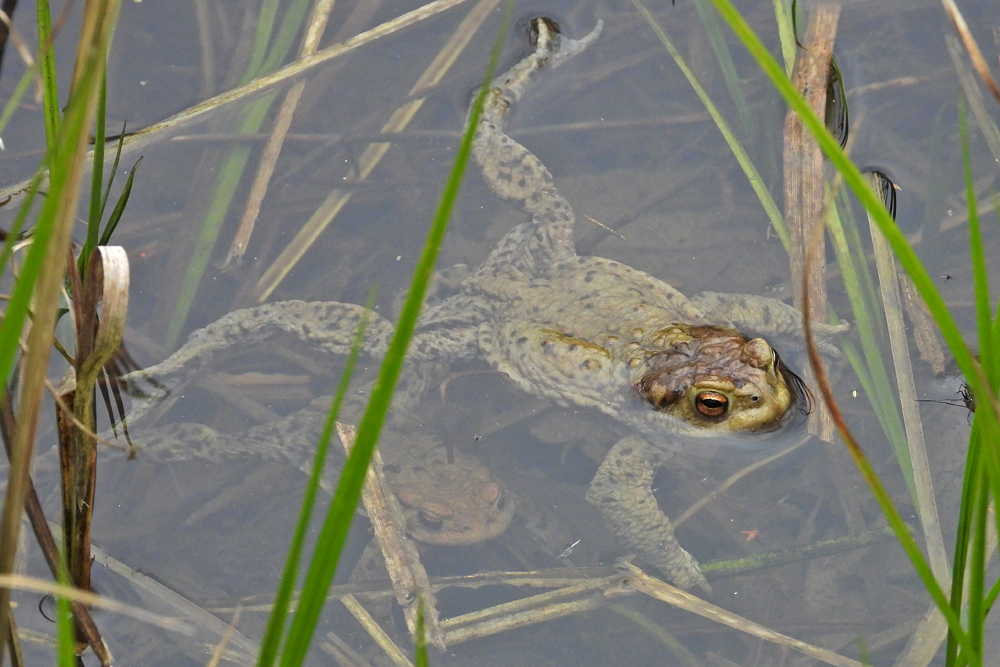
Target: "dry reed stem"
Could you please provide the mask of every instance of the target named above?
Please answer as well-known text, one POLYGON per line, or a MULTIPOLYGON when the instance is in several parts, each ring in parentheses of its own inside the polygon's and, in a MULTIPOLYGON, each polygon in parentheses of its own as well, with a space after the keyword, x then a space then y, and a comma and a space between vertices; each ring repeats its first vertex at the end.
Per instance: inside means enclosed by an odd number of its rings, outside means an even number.
POLYGON ((619 572, 612 575, 596 579, 589 579, 550 591, 516 600, 441 621, 441 627, 451 631, 466 625, 497 617, 518 613, 570 597, 599 590, 605 590, 617 585, 622 577, 619 572))
POLYGON ((341 602, 383 650, 397 667, 414 667, 411 662, 353 595, 346 595, 341 598, 341 602))
POLYGON ((901 408, 919 509, 918 513, 932 571, 942 587, 948 590, 951 580, 950 569, 943 539, 929 467, 923 430, 918 407, 917 398, 902 311, 895 260, 887 241, 874 220, 869 218, 870 229, 894 367, 899 401, 901 408))
MULTIPOLYGON (((441 80, 467 46, 479 27, 500 0, 480 0, 457 28, 435 58, 408 93, 411 99, 395 110, 383 126, 380 132, 399 132, 405 129, 424 103, 426 97, 417 97, 441 80)), ((335 188, 296 235, 259 279, 254 290, 254 300, 259 303, 265 301, 352 197, 352 191, 335 188)), ((358 183, 365 181, 391 147, 390 143, 381 142, 368 145, 357 160, 358 172, 351 182, 358 183)))
MULTIPOLYGON (((411 636, 416 637, 418 626, 418 609, 422 609, 423 622, 427 643, 437 646, 443 650, 445 646, 436 605, 436 599, 427 574, 420 561, 415 544, 406 534, 405 518, 398 499, 388 486, 383 473, 380 453, 376 450, 373 454, 362 490, 362 500, 373 528, 376 540, 385 560, 386 567, 393 585, 396 599, 402 608, 411 636)), ((356 434, 355 428, 338 422, 336 426, 338 435, 348 455, 353 448, 356 434)))
MULTIPOLYGON (((945 34, 945 40, 952 63, 958 77, 964 93, 978 125, 995 160, 1000 162, 1000 132, 986 107, 985 101, 972 73, 962 59, 962 51, 958 39, 951 35, 945 34)), ((967 220, 968 213, 966 209, 965 214, 967 220)))
POLYGON ((320 644, 320 649, 333 658, 339 667, 372 667, 369 662, 342 639, 333 632, 328 632, 326 636, 327 641, 320 644))
POLYGON ((242 614, 242 609, 237 607, 229 624, 226 631, 220 640, 208 662, 206 663, 206 667, 218 667, 225 654, 226 648, 234 633, 242 614))
POLYGON ((702 600, 691 594, 651 577, 634 565, 625 564, 631 575, 622 582, 649 596, 713 621, 778 645, 793 649, 810 657, 838 667, 863 667, 862 663, 827 650, 776 632, 757 623, 702 600))
MULTIPOLYGON (((253 184, 252 184, 243 215, 223 263, 223 268, 241 260, 247 247, 272 175, 296 110, 305 88, 306 80, 299 80, 287 92, 275 119, 273 127, 264 149, 253 184)), ((312 55, 317 51, 320 38, 327 24, 335 0, 315 0, 307 22, 307 28, 300 49, 299 58, 304 58, 312 55)))
POLYGON ((607 604, 606 600, 598 595, 587 598, 568 602, 553 603, 539 608, 516 613, 500 618, 490 619, 477 624, 461 627, 447 632, 445 636, 447 643, 451 645, 550 620, 603 607, 607 604))
MULTIPOLYGON (((173 610, 173 615, 190 619, 191 623, 175 618, 170 619, 179 626, 172 629, 191 635, 195 627, 202 632, 209 632, 220 638, 227 633, 229 625, 205 609, 151 578, 110 556, 97 547, 92 545, 92 550, 95 564, 101 565, 120 577, 139 592, 144 599, 152 598, 173 610)), ((251 661, 259 654, 259 645, 235 629, 231 634, 229 644, 235 646, 249 659, 245 662, 251 661)), ((235 608, 227 612, 235 614, 235 608)), ((213 641, 213 646, 219 642, 213 641)))
POLYGON ((978 46, 954 0, 942 0, 942 4, 964 45, 975 68, 997 102, 1000 103, 1000 87, 990 73, 989 67, 978 46))
MULTIPOLYGON (((811 308, 803 317, 825 322, 827 305, 825 280, 824 239, 820 236, 817 260, 810 268, 808 275, 804 273, 806 246, 814 228, 823 226, 824 197, 823 156, 817 142, 804 128, 801 118, 790 109, 785 118, 783 162, 785 190, 785 217, 791 233, 792 245, 790 256, 792 285, 808 284, 811 308)), ((799 51, 792 80, 797 91, 805 97, 813 111, 820 115, 824 114, 833 47, 841 7, 831 3, 821 3, 815 6, 808 28, 804 49, 799 51)), ((833 434, 833 422, 821 404, 809 422, 809 430, 829 442, 833 434)), ((793 302, 801 310, 801 298, 797 290, 793 302)))

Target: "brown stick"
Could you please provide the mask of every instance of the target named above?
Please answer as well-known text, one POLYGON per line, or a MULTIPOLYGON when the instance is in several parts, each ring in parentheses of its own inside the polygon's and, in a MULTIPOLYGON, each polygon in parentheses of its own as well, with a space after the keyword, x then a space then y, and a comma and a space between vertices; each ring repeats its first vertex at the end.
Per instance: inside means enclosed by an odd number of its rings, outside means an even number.
MULTIPOLYGON (((813 236, 812 230, 823 224, 824 188, 822 152, 812 135, 805 130, 801 119, 793 110, 789 110, 785 118, 784 143, 785 215, 792 236, 791 271, 793 284, 800 285, 804 280, 808 286, 811 308, 806 317, 813 320, 826 321, 827 298, 825 284, 824 241, 822 235, 808 275, 803 272, 806 245, 813 236)), ((816 6, 809 25, 804 49, 799 52, 792 79, 796 88, 806 99, 813 111, 822 116, 825 112, 827 88, 833 47, 840 10, 839 5, 823 3, 816 6)), ((833 426, 827 412, 820 406, 816 419, 810 421, 810 430, 828 441, 832 438, 833 426)), ((800 293, 795 289, 795 306, 800 309, 802 305, 800 293)))
MULTIPOLYGON (((410 633, 415 637, 417 629, 417 608, 422 607, 426 641, 440 648, 445 649, 444 635, 440 627, 435 597, 427 574, 420 562, 416 547, 405 533, 405 521, 399 501, 389 488, 383 474, 380 453, 376 450, 373 455, 362 492, 362 499, 372 524, 377 542, 383 554, 397 600, 403 609, 410 633)), ((337 423, 337 433, 348 454, 354 445, 355 431, 353 426, 337 423)))
MULTIPOLYGON (((59 559, 59 552, 57 544, 46 519, 32 479, 29 476, 24 508, 41 550, 54 579, 59 580, 58 572, 63 566, 59 559)), ((87 607, 79 602, 70 601, 77 627, 98 657, 103 667, 111 667, 111 656, 87 607)), ((11 437, 15 431, 14 415, 9 391, 5 390, 0 403, 0 432, 9 457, 11 437)), ((69 580, 68 573, 64 579, 69 580)), ((59 414, 64 414, 60 409, 59 414)))

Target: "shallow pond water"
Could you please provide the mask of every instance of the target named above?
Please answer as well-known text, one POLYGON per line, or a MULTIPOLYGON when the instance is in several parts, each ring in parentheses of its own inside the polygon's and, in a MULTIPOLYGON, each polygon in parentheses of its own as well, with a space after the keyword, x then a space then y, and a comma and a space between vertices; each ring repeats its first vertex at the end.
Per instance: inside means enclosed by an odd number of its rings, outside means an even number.
MULTIPOLYGON (((535 1, 518 4, 514 16, 552 15, 570 36, 580 36, 603 18, 606 30, 592 48, 538 85, 517 109, 509 131, 542 159, 576 212, 578 252, 613 258, 660 277, 688 295, 707 290, 791 297, 786 255, 735 160, 694 93, 630 2, 535 1)), ((468 2, 312 70, 243 262, 220 269, 247 197, 250 175, 240 182, 180 337, 234 309, 255 304, 263 275, 334 186, 352 195, 339 213, 268 298, 361 302, 377 286, 377 309, 392 320, 395 302, 409 279, 455 152, 469 96, 483 74, 501 13, 495 9, 367 178, 358 180, 365 150, 472 7, 468 2)), ((849 3, 841 17, 836 49, 851 107, 853 156, 861 166, 879 167, 898 185, 898 217, 970 335, 974 329, 965 229, 957 221, 964 209, 956 105, 959 88, 942 36, 951 32, 939 3, 927 2, 849 3)), ((127 462, 108 457, 99 482, 93 541, 108 554, 210 610, 265 602, 276 586, 305 478, 293 466, 255 461, 127 462)), ((585 486, 619 431, 592 414, 558 408, 520 394, 501 377, 482 372, 450 380, 446 407, 425 399, 426 420, 485 461, 515 494, 524 514, 504 537, 477 546, 432 549, 424 558, 432 575, 554 567, 565 563, 530 544, 532 512, 551 514, 576 566, 609 564, 622 553, 584 500, 585 486)), ((231 105, 142 149, 144 159, 127 213, 116 236, 133 263, 128 347, 142 366, 169 354, 169 333, 221 162, 231 145, 247 146, 250 169, 260 163, 262 137, 238 142, 233 132, 242 105, 231 105)), ((861 646, 874 664, 890 664, 930 603, 898 546, 887 544, 713 581, 712 602, 776 630, 857 658, 861 646)), ((880 512, 841 446, 813 442, 728 488, 678 529, 678 538, 704 563, 884 526, 880 512)), ((599 609, 453 647, 431 658, 435 664, 674 664, 684 660, 666 645, 669 633, 701 664, 800 664, 805 658, 649 599, 631 595, 599 609)), ((141 128, 227 88, 245 60, 241 30, 255 3, 229 1, 212 4, 125 3, 109 69, 109 124, 141 128)), ((229 433, 295 410, 334 387, 340 364, 283 339, 229 353, 212 367, 230 373, 257 371, 287 375, 277 384, 230 390, 228 402, 206 382, 186 387, 165 420, 204 423, 229 433), (232 407, 242 398, 257 401, 257 407, 232 407)), ((521 215, 494 198, 470 167, 438 265, 478 265, 521 215)), ((785 108, 740 46, 732 47, 751 114, 738 132, 775 197, 780 198, 781 130, 785 108)), ((756 457, 719 449, 681 457, 655 481, 660 502, 672 518, 756 457)), ((967 423, 964 410, 923 403, 947 543, 951 538, 967 423)), ((654 11, 735 128, 740 126, 698 15, 688 2, 654 11)), ((133 664, 197 664, 207 659, 197 642, 105 616, 115 655, 133 664)), ((905 504, 907 492, 892 453, 850 368, 843 368, 836 390, 856 434, 897 500, 905 504)), ((4 135, 10 157, 0 172, 7 183, 26 178, 41 144, 37 112, 27 101, 4 135)), ((322 44, 333 44, 418 6, 416 2, 337 4, 322 44)), ((443 593, 442 614, 451 616, 522 595, 508 586, 443 593)), ((365 647, 361 629, 334 602, 320 628, 365 647)), ((996 161, 978 138, 972 152, 980 197, 995 186, 996 161)), ((771 2, 740 8, 776 53, 771 2)), ((136 604, 155 604, 99 567, 96 586, 136 604)), ((987 2, 964 9, 981 46, 992 45, 987 2)), ((252 640, 259 638, 267 615, 251 608, 242 613, 239 630, 252 640)), ((507 37, 500 67, 512 65, 526 49, 523 29, 507 37)), ((359 518, 344 559, 352 564, 367 543, 368 526, 359 518)), ((917 361, 918 387, 928 397, 952 397, 934 384, 929 369, 917 361)), ((849 308, 834 268, 829 290, 835 310, 848 318, 849 308)), ((9 52, 0 91, 9 94, 20 68, 9 52)), ((987 226, 987 245, 998 257, 996 228, 987 226)), ((26 10, 15 23, 28 33, 31 17, 26 10)), ((43 621, 18 617, 23 626, 44 628, 43 621)), ((15 213, 9 205, 0 215, 5 226, 15 213)), ((314 649, 315 663, 331 659, 314 649)))

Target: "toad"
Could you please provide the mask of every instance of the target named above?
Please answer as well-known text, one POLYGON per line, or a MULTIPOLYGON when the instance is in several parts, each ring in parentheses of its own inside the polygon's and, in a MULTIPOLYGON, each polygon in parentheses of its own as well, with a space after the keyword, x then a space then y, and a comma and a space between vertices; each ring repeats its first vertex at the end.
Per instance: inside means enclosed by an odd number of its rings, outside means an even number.
MULTIPOLYGON (((411 370, 419 363, 481 359, 505 374, 522 390, 562 405, 589 408, 617 421, 628 433, 611 448, 586 493, 622 544, 683 588, 709 587, 694 558, 678 544, 669 519, 659 507, 650 487, 655 473, 680 448, 701 438, 755 438, 789 423, 796 412, 807 410, 807 394, 800 380, 787 369, 766 339, 741 334, 802 337, 802 315, 781 301, 753 295, 702 293, 689 298, 654 276, 613 260, 577 255, 573 240, 574 214, 541 161, 504 131, 510 112, 540 72, 556 68, 592 44, 601 33, 602 23, 579 41, 562 37, 553 22, 540 18, 533 23, 534 51, 490 83, 472 151, 487 184, 498 196, 517 204, 531 217, 508 232, 480 266, 461 282, 458 292, 425 309, 407 352, 411 370)), ((134 384, 147 380, 170 390, 219 350, 284 331, 332 354, 347 354, 363 308, 344 303, 287 301, 232 312, 191 336, 188 342, 165 362, 127 377, 134 384)), ((377 357, 384 353, 394 327, 388 320, 371 312, 362 351, 377 357)), ((847 330, 847 325, 814 324, 823 351, 835 353, 829 337, 847 330)))

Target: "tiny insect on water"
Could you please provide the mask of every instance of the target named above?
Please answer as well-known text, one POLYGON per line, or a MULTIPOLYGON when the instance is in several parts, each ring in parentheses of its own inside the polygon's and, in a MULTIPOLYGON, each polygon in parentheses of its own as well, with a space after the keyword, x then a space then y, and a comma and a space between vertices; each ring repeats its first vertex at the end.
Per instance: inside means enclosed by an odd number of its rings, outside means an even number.
POLYGON ((958 392, 959 398, 953 399, 918 399, 918 402, 932 402, 959 407, 964 406, 969 412, 968 416, 970 423, 976 408, 975 398, 966 382, 962 382, 958 392))

